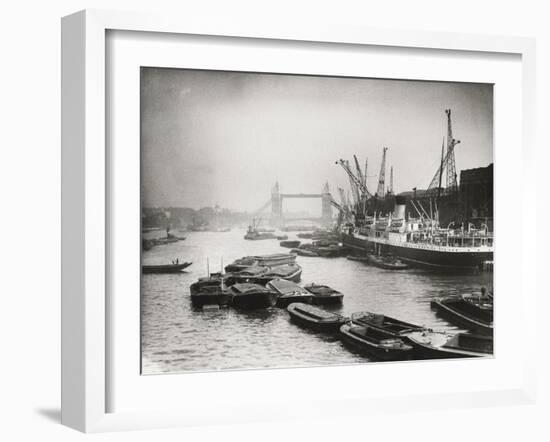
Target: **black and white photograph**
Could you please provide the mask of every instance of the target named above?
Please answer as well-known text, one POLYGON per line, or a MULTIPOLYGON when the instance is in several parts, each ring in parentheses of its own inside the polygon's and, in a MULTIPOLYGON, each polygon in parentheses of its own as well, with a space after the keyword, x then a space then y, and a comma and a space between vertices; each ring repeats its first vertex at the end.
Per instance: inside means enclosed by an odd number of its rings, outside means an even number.
POLYGON ((493 84, 163 68, 151 66, 140 70, 141 226, 141 371, 142 375, 229 370, 308 367, 457 358, 485 358, 493 356, 493 247, 493 84))

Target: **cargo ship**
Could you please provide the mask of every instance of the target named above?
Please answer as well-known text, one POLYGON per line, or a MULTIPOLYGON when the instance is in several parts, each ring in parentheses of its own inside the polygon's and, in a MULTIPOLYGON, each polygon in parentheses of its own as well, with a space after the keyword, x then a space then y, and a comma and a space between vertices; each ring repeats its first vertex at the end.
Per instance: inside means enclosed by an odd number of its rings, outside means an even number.
POLYGON ((414 266, 443 271, 465 271, 480 270, 484 262, 493 260, 494 241, 492 232, 488 232, 488 228, 485 224, 479 228, 475 228, 469 223, 467 227, 453 228, 452 224, 446 228, 442 228, 437 221, 428 217, 410 218, 405 220, 405 199, 397 196, 393 213, 385 217, 381 216, 368 217, 361 226, 343 228, 342 241, 345 247, 375 254, 393 255, 414 266))

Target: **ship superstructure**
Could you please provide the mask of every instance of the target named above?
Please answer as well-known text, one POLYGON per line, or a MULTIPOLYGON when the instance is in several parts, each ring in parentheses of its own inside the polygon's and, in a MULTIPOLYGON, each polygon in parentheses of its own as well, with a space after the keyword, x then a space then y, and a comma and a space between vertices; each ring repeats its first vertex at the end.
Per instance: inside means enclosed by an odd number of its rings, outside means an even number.
MULTIPOLYGON (((408 202, 417 214, 416 218, 406 213, 407 200, 404 196, 383 194, 386 153, 387 147, 383 152, 383 159, 377 191, 373 198, 368 191, 365 180, 350 178, 350 183, 360 182, 358 202, 352 209, 347 211, 348 222, 342 229, 344 246, 372 253, 394 255, 411 264, 438 270, 461 270, 481 268, 484 262, 493 260, 494 238, 488 227, 488 223, 482 223, 476 226, 469 222, 450 222, 445 228, 439 224, 438 203, 443 196, 456 194, 458 187, 456 176, 454 148, 460 142, 452 137, 451 111, 446 109, 447 123, 447 153, 442 149, 441 162, 426 192, 430 206, 425 208, 422 202, 416 199, 416 189, 413 197, 408 202), (394 211, 386 214, 378 199, 390 196, 394 201, 394 211), (447 173, 446 186, 443 185, 445 171, 447 173), (375 211, 369 213, 369 207, 375 211), (351 212, 354 218, 349 220, 351 212)), ((352 175, 350 167, 343 167, 348 175, 352 175)), ((344 161, 340 160, 341 165, 347 165, 344 161)), ((393 192, 393 172, 391 189, 393 192)))

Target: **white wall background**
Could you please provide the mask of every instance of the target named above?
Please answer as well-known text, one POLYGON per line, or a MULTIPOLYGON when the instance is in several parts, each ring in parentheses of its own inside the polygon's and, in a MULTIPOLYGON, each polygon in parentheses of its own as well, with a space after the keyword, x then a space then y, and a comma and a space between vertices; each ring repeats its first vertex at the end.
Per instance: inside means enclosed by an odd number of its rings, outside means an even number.
MULTIPOLYGON (((46 2, 22 0, 2 4, 0 11, 0 129, 0 187, 2 208, 0 218, 0 393, 0 440, 81 440, 87 437, 59 425, 60 289, 60 17, 86 7, 131 10, 167 10, 179 14, 212 14, 218 16, 245 15, 249 17, 268 16, 274 21, 346 23, 376 27, 533 36, 537 38, 539 157, 537 175, 530 177, 510 177, 521 185, 521 179, 531 180, 530 186, 539 188, 539 198, 547 198, 548 141, 545 132, 550 116, 545 100, 549 99, 550 65, 550 16, 543 2, 530 1, 510 2, 462 0, 458 2, 416 0, 323 2, 274 0, 259 2, 243 0, 224 1, 62 0, 46 2)), ((401 439, 450 441, 477 440, 548 440, 549 392, 548 334, 540 320, 541 338, 540 383, 541 396, 538 405, 377 416, 362 421, 341 419, 331 421, 271 423, 240 426, 95 435, 94 440, 148 440, 155 438, 170 440, 260 440, 264 441, 308 439, 333 440, 401 439)), ((543 221, 548 218, 548 210, 540 207, 538 240, 547 242, 543 221)), ((533 265, 539 265, 541 280, 547 246, 540 243, 538 259, 533 256, 533 265)), ((541 292, 541 303, 538 307, 539 319, 544 320, 543 312, 549 308, 548 295, 541 292)))

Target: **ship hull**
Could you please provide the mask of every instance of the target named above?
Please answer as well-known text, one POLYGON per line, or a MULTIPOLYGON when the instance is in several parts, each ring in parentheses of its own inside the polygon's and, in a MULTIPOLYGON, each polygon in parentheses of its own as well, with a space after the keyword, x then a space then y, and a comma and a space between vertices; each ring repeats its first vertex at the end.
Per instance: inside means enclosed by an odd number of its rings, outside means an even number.
POLYGON ((493 252, 487 251, 448 251, 443 248, 418 248, 406 246, 401 246, 391 243, 373 242, 366 238, 362 238, 349 234, 343 234, 343 245, 346 247, 366 251, 373 251, 375 247, 379 248, 381 253, 391 254, 416 267, 420 267, 437 271, 473 271, 481 269, 483 262, 493 260, 493 252))

